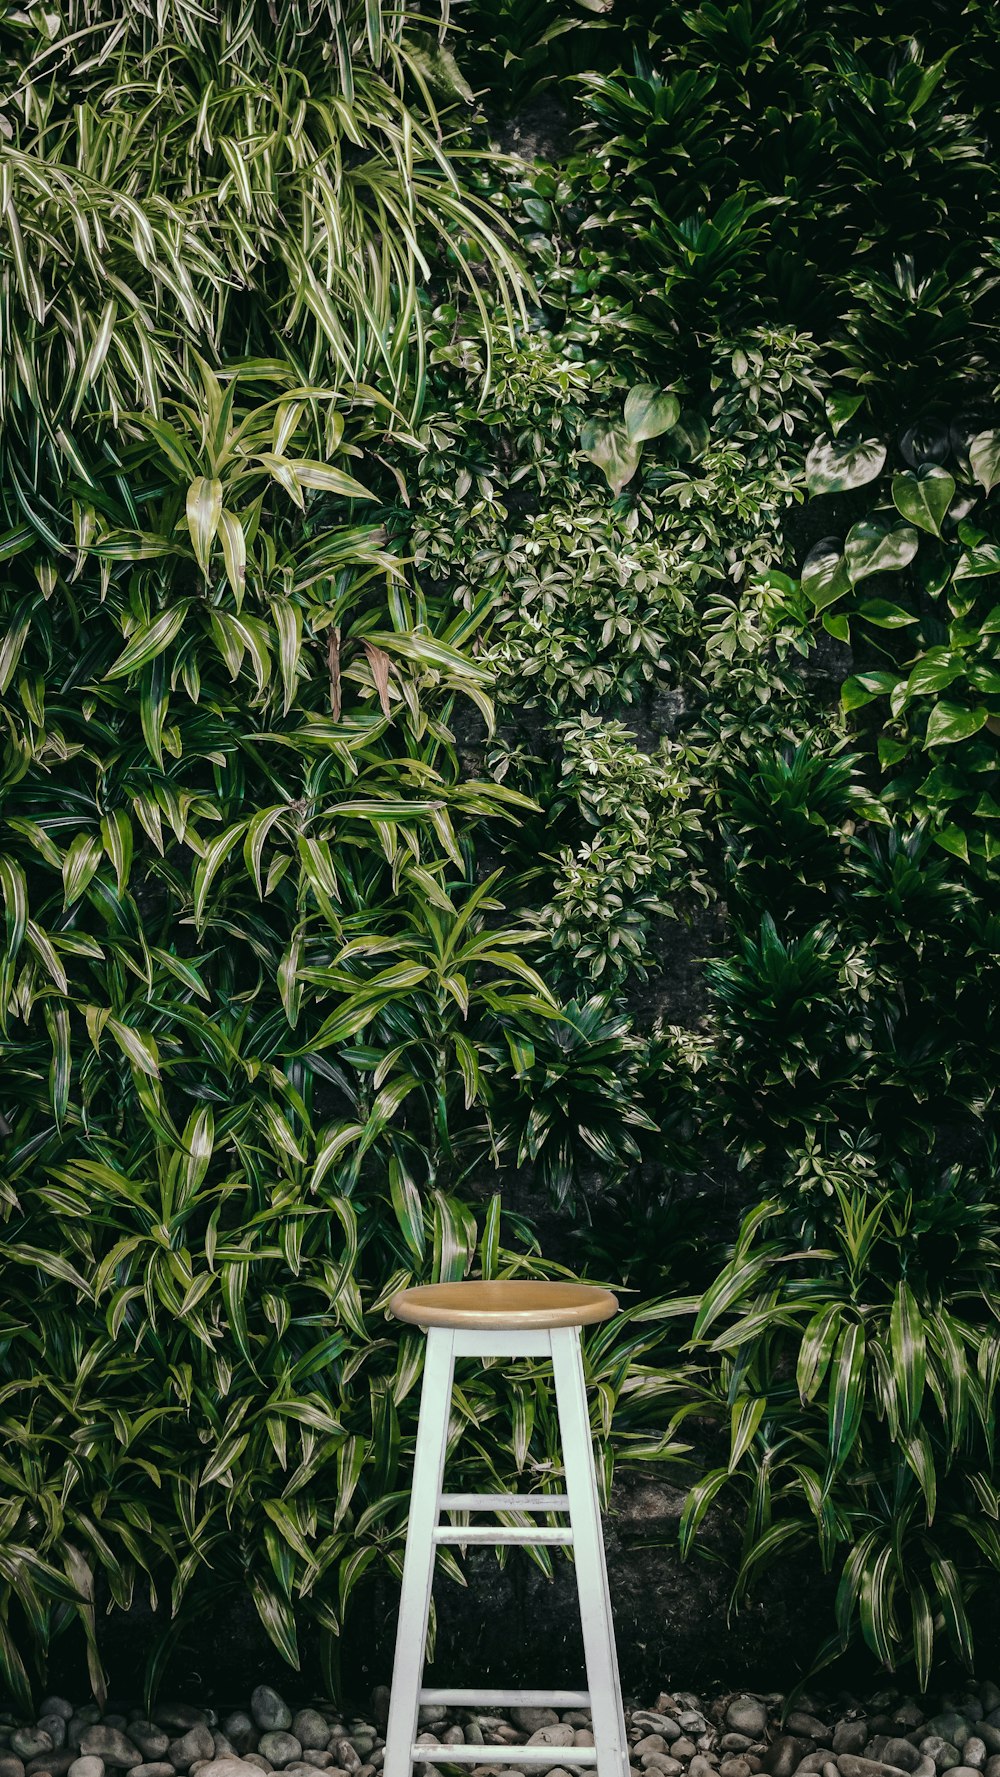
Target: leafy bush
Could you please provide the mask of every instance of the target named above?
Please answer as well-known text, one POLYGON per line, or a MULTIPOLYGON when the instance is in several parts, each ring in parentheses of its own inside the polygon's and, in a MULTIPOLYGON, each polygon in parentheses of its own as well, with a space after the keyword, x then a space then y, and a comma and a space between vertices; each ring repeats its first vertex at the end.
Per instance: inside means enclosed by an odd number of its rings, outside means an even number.
POLYGON ((966 1604, 978 1588, 994 1585, 1000 1561, 999 1504, 994 1471, 996 1398, 1000 1336, 995 1308, 999 1251, 991 1209, 964 1196, 962 1177, 952 1174, 930 1191, 901 1178, 892 1190, 840 1183, 804 1217, 770 1200, 746 1216, 732 1259, 697 1304, 688 1350, 696 1367, 684 1377, 694 1411, 717 1422, 726 1460, 697 1479, 689 1494, 681 1525, 681 1550, 689 1551, 712 1501, 735 1493, 745 1534, 735 1596, 772 1563, 815 1540, 825 1568, 837 1574, 836 1630, 817 1654, 820 1664, 847 1646, 855 1630, 885 1667, 913 1658, 923 1688, 942 1636, 966 1667, 974 1659, 966 1604))

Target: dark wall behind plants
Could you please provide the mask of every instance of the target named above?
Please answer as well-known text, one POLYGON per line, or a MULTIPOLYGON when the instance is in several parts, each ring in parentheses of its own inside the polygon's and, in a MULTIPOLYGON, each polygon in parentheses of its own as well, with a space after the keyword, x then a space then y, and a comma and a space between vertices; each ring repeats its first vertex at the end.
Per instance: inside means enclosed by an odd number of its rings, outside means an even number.
MULTIPOLYGON (((627 1312, 589 1347, 627 1689, 660 1680, 789 1683, 816 1659, 854 1674, 968 1665, 1000 1560, 994 1427, 997 1377, 996 1003, 1000 594, 996 142, 998 15, 980 5, 577 7, 573 0, 463 7, 442 37, 435 20, 326 1, 158 8, 68 0, 0 20, 2 795, 0 1672, 17 1703, 49 1672, 127 1688, 299 1670, 303 1689, 386 1677, 419 1383, 420 1342, 385 1318, 388 1295, 409 1278, 577 1272, 619 1284, 627 1312)), ((573 1644, 566 1571, 538 1563, 450 1565, 441 1585, 440 1658, 460 1683, 573 1644)), ((528 1365, 468 1378, 455 1424, 454 1470, 475 1486, 544 1485, 557 1459, 550 1395, 528 1365)))

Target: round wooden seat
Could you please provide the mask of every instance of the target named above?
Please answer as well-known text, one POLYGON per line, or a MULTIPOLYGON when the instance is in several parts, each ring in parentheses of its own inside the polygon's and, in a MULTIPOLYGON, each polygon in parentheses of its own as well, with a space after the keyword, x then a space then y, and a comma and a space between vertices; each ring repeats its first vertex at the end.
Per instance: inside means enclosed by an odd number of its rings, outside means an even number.
POLYGON ((390 1300, 389 1309, 397 1318, 426 1328, 435 1327, 494 1329, 541 1329, 590 1324, 606 1320, 618 1312, 619 1302, 611 1292, 601 1287, 577 1283, 524 1280, 477 1280, 417 1286, 397 1292, 390 1300))

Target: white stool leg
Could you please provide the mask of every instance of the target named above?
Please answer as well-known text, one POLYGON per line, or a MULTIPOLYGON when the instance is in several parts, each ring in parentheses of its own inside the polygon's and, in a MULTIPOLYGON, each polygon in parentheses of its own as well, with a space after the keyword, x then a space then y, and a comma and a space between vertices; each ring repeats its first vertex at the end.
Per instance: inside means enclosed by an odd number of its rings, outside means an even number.
POLYGON ((552 1330, 551 1345, 557 1409, 564 1459, 568 1512, 572 1530, 580 1610, 599 1777, 628 1777, 629 1764, 605 1557, 579 1327, 552 1330))
POLYGON ((406 1542, 390 1704, 383 1768, 384 1777, 410 1777, 412 1748, 415 1743, 436 1547, 434 1532, 438 1518, 446 1453, 454 1367, 454 1334, 450 1329, 432 1328, 428 1330, 406 1542))

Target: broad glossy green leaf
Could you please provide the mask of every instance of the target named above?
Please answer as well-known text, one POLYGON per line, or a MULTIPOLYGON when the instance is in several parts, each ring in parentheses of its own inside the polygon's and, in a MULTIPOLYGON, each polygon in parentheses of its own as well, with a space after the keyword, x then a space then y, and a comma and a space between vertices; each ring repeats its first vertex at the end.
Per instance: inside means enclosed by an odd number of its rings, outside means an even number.
POLYGON ((893 500, 897 509, 909 523, 940 537, 944 521, 956 490, 955 478, 939 465, 927 463, 915 471, 902 471, 893 476, 892 486, 893 500))
POLYGON ((823 538, 811 548, 802 565, 801 580, 803 589, 817 610, 822 610, 850 591, 851 583, 841 541, 837 537, 823 538))
POLYGON ((845 543, 845 555, 850 578, 854 584, 876 573, 900 571, 912 561, 919 547, 919 533, 910 525, 897 523, 881 516, 875 516, 860 521, 849 530, 845 543))
POLYGON ((969 707, 946 701, 936 703, 929 715, 924 743, 928 747, 936 745, 954 744, 975 735, 985 726, 989 712, 984 706, 969 707))
POLYGON ((635 445, 656 438, 675 427, 680 415, 680 404, 676 396, 651 384, 640 384, 630 389, 624 404, 624 419, 626 435, 635 445))
POLYGON ((843 708, 848 711, 863 706, 879 697, 889 695, 899 682, 899 674, 891 671, 871 671, 858 674, 845 681, 841 691, 841 700, 843 708))
POLYGON ((623 425, 597 420, 589 420, 581 427, 580 438, 581 452, 601 470, 613 494, 617 496, 634 476, 641 458, 642 446, 631 438, 623 425))
POLYGON ((805 473, 807 490, 813 494, 845 492, 866 484, 876 478, 883 468, 887 453, 886 446, 876 439, 852 440, 838 439, 816 441, 807 455, 805 473))
POLYGON ((988 493, 1000 482, 1000 430, 987 430, 977 434, 972 440, 968 448, 969 461, 976 479, 988 493))

